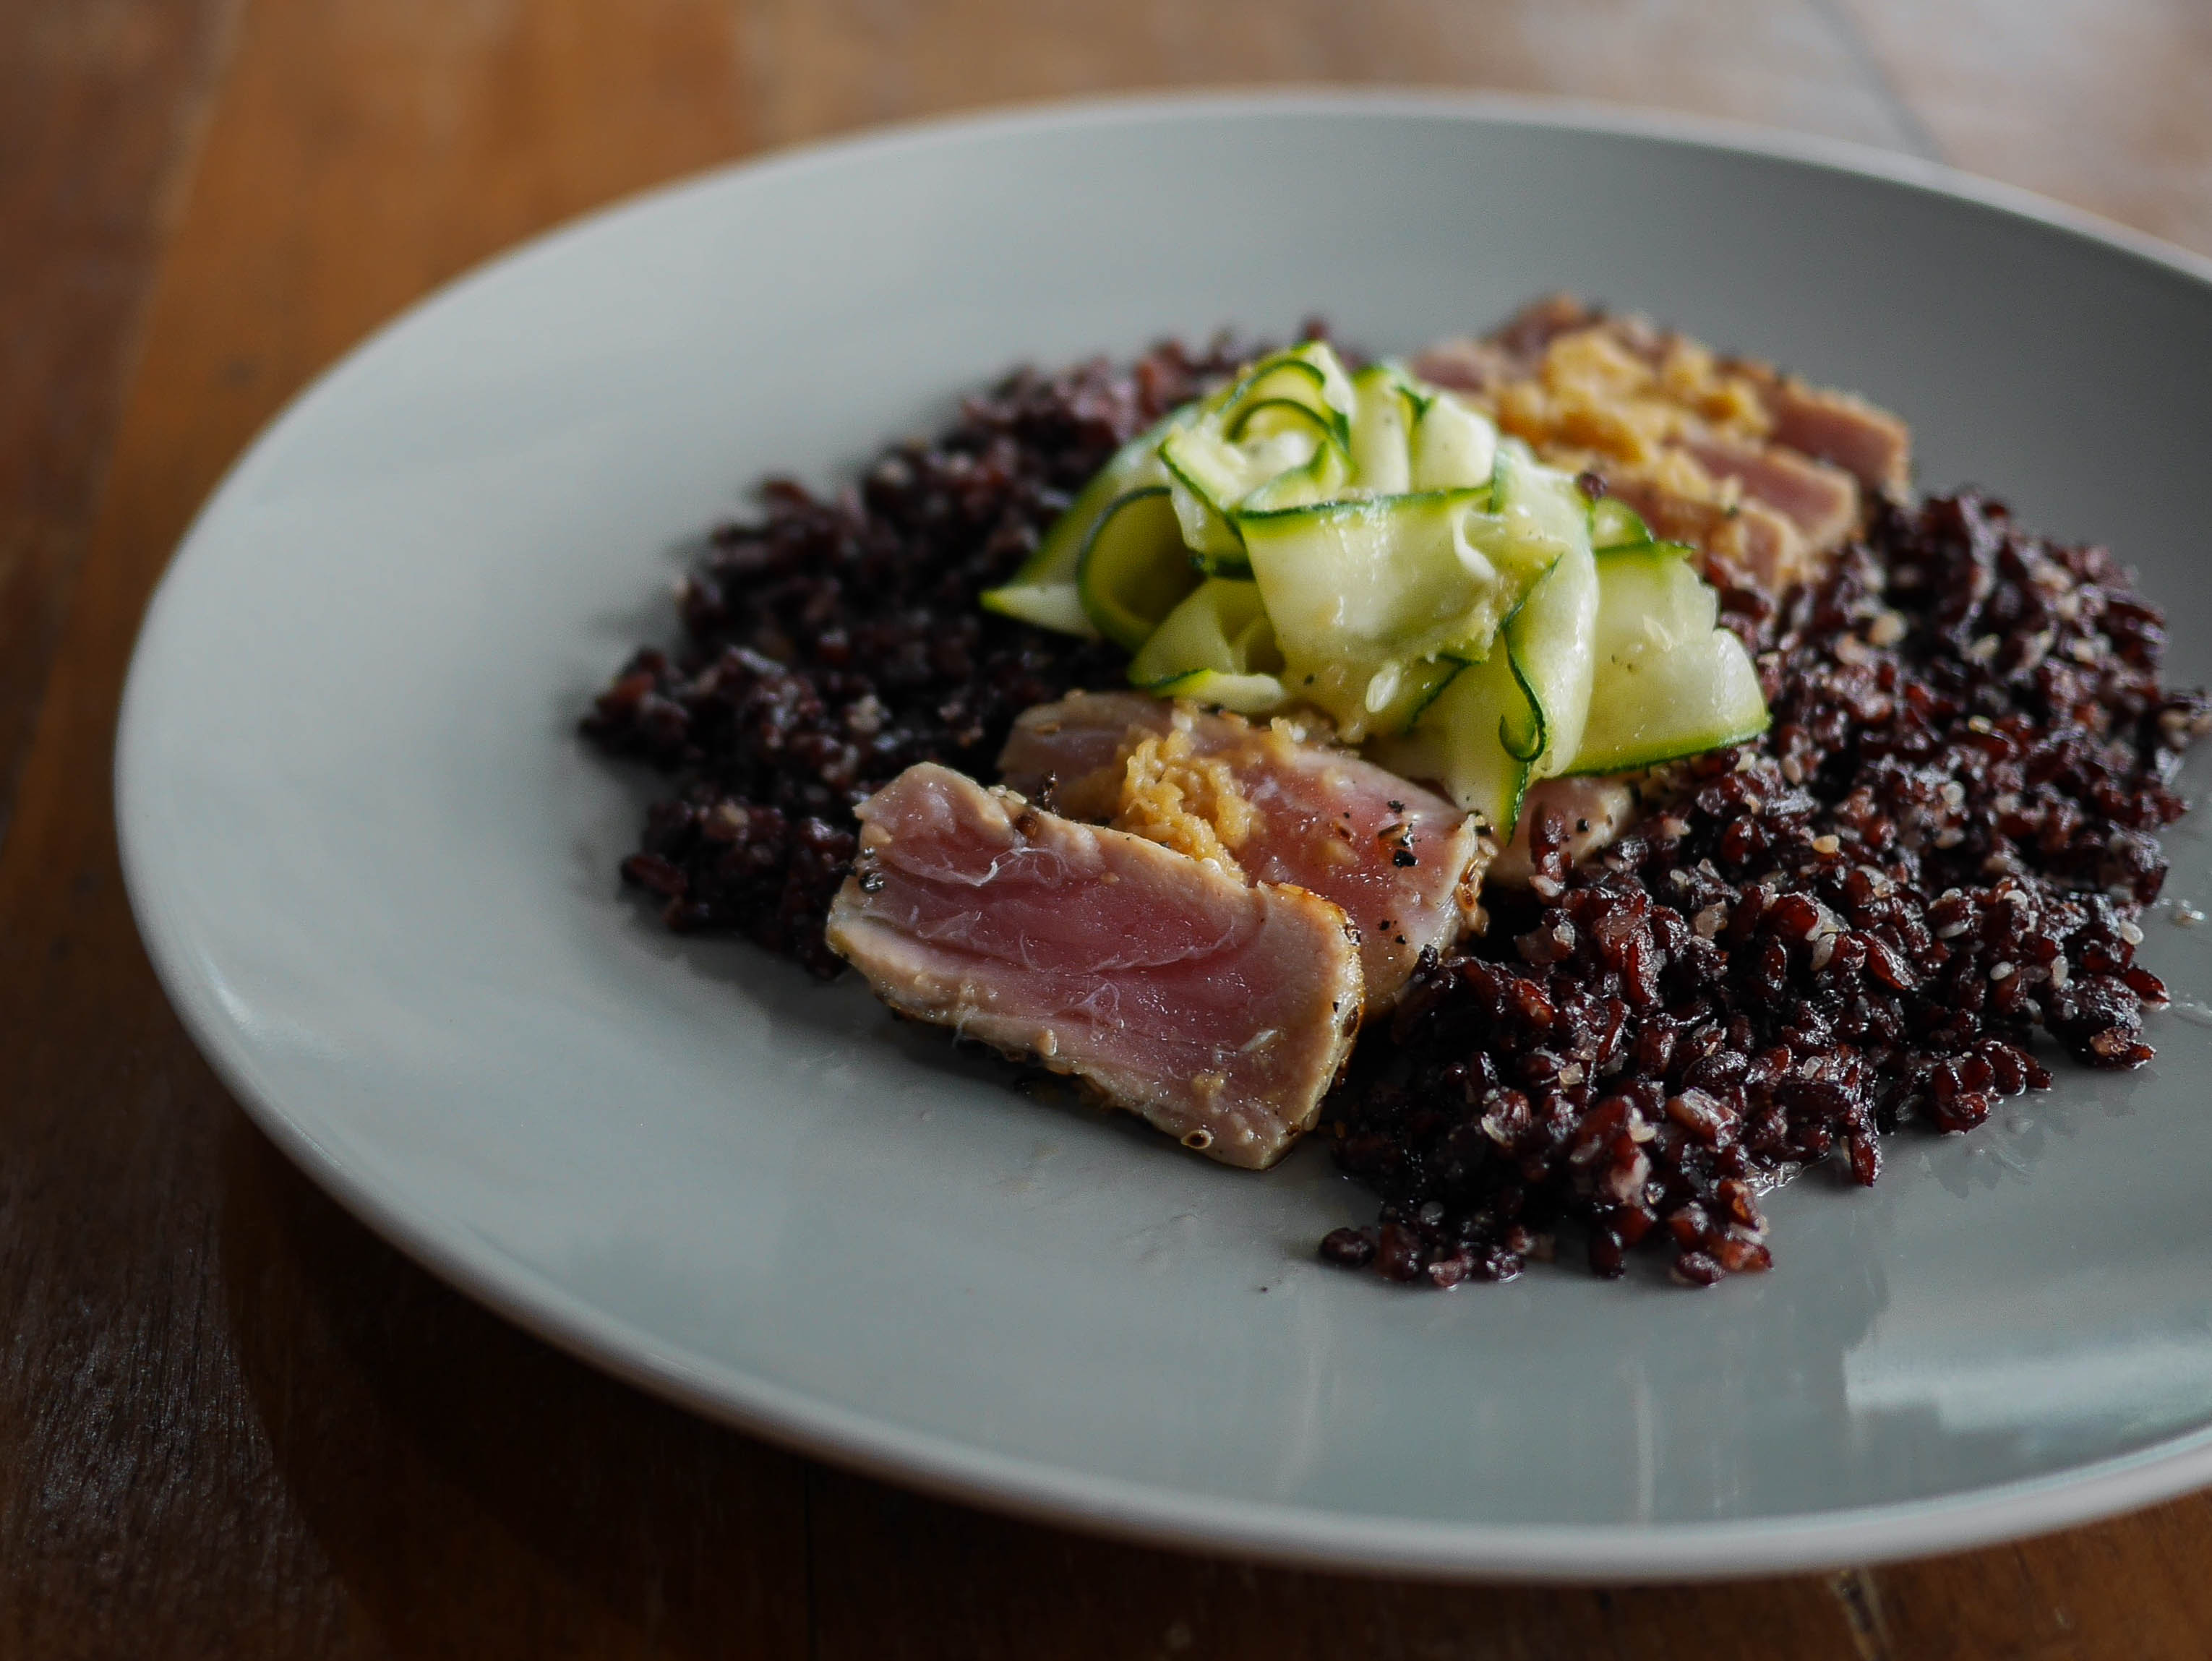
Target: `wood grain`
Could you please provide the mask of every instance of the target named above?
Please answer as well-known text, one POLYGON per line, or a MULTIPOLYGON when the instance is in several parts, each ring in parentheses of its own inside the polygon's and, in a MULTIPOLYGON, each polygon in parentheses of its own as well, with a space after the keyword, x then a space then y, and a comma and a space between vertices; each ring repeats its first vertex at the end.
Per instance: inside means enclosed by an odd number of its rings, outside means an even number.
POLYGON ((474 1311, 338 1215, 250 1131, 180 1033, 138 949, 115 870, 106 767, 120 677, 143 601, 192 508, 250 433, 303 379, 396 307, 513 238, 619 191, 723 156, 743 143, 728 13, 710 4, 516 5, 379 3, 252 6, 243 19, 188 203, 160 270, 143 355, 0 861, 0 1653, 27 1655, 796 1655, 805 1644, 804 1480, 797 1463, 611 1385, 474 1311))
POLYGON ((1381 1661, 1488 1661, 1503 1658, 1626 1655, 1667 1661, 1763 1661, 1787 1634, 1790 1661, 1856 1661, 1845 1611, 1825 1579, 1808 1578, 1719 1587, 1571 1590, 1431 1585, 1288 1572, 1109 1543, 963 1511, 842 1475, 825 1475, 817 1482, 813 1542, 817 1653, 822 1661, 963 1657, 979 1661, 1100 1661, 1125 1657, 1228 1657, 1308 1661, 1355 1656, 1381 1661))
POLYGON ((17 773, 103 472, 161 235, 171 219, 228 33, 232 0, 29 0, 0 8, 0 834, 4 834, 17 773))
POLYGON ((742 10, 750 89, 763 142, 787 142, 857 125, 1005 101, 1162 87, 1204 87, 1269 82, 1378 83, 1473 87, 1642 104, 1784 126, 1911 150, 1925 147, 1924 130, 1868 67, 1864 46, 1845 22, 1811 0, 1750 6, 1728 0, 1381 0, 1352 7, 1323 0, 1132 0, 1116 5, 1054 0, 750 0, 742 10))
POLYGON ((150 977, 118 888, 106 778, 116 697, 139 609, 188 515, 249 435, 313 373, 387 314, 497 246, 625 190, 762 145, 1008 99, 1262 80, 1413 81, 1607 97, 1793 126, 1951 158, 2212 247, 2212 39, 2190 1, 1790 0, 1754 9, 1721 0, 39 0, 0 9, 0 779, 21 779, 0 858, 0 1656, 723 1656, 783 1657, 1754 1658, 2199 1657, 2212 1624, 2212 1501, 2202 1496, 2057 1538, 1883 1570, 1698 1589, 1554 1590, 1441 1586, 1291 1573, 1142 1549, 1006 1520, 811 1464, 645 1400, 486 1316, 380 1245, 305 1182, 249 1127, 190 1047, 150 977))
POLYGON ((1856 23, 1887 81, 1917 111, 1948 158, 1957 165, 2050 195, 2212 254, 2212 9, 2191 0, 1958 0, 1936 7, 1908 0, 1833 0, 1856 23))

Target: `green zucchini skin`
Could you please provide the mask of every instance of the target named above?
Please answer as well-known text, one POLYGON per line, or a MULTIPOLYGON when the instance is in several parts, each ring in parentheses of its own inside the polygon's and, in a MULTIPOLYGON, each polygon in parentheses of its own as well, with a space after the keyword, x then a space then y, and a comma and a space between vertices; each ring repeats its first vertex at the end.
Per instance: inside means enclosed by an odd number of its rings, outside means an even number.
POLYGON ((1232 419, 1244 407, 1273 399, 1285 399, 1305 405, 1325 421, 1339 447, 1349 452, 1352 441, 1352 421, 1358 399, 1352 385, 1333 349, 1323 342, 1310 341, 1261 361, 1220 396, 1222 413, 1232 419))
POLYGON ((1557 559, 1499 630, 1496 645, 1485 660, 1462 667, 1418 714, 1409 732, 1387 747, 1385 764, 1440 784, 1464 810, 1479 815, 1501 839, 1510 835, 1528 787, 1538 779, 1565 771, 1577 746, 1589 709, 1598 585, 1595 564, 1587 548, 1574 548, 1557 559))
POLYGON ((1009 580, 1007 587, 1039 587, 1073 582, 1081 554, 1109 507, 1131 490, 1168 482, 1158 451, 1167 435, 1190 419, 1195 406, 1182 406, 1119 449, 1101 471, 1089 481, 1040 540, 1036 550, 1009 580))
POLYGON ((1410 775, 1435 780, 1502 836, 1510 834, 1529 785, 1553 775, 1628 772, 1755 736, 1769 719, 1747 653, 1717 621, 1717 601, 1683 546, 1662 541, 1626 502, 1587 499, 1576 483, 1451 394, 1383 361, 1348 375, 1326 343, 1311 342, 1255 362, 1212 396, 1175 411, 1122 450, 1077 497, 1012 581, 982 597, 987 609, 1049 628, 1111 640, 1130 651, 1133 685, 1258 716, 1300 702, 1329 713, 1340 737, 1410 775))
POLYGON ((978 601, 987 610, 1055 631, 1097 640, 1101 633, 1083 605, 1076 583, 1081 556, 1109 509, 1129 491, 1166 483, 1166 472, 1158 453, 1164 437, 1191 418, 1196 406, 1186 406, 1173 411, 1121 448, 1084 487, 1040 539, 1036 549, 1004 585, 983 592, 978 601))
POLYGON ((1356 391, 1330 348, 1316 341, 1260 361, 1224 391, 1194 407, 1193 416, 1164 437, 1158 455, 1173 488, 1175 506, 1187 545, 1214 571, 1233 571, 1243 545, 1238 518, 1243 511, 1284 507, 1328 500, 1344 488, 1351 478, 1356 391))
POLYGON ((1103 636, 1134 652, 1200 580, 1183 546, 1169 488, 1155 485, 1133 489, 1115 500, 1100 520, 1079 555, 1075 585, 1086 616, 1103 636))
POLYGON ((1751 657, 1735 634, 1717 622, 1717 596, 1671 543, 1656 543, 1609 550, 1595 557, 1599 585, 1589 718, 1569 771, 1598 774, 1633 771, 1753 738, 1766 730, 1771 719, 1751 657))
POLYGON ((1273 687, 1269 709, 1286 701, 1287 694, 1276 674, 1284 664, 1255 583, 1244 579, 1214 578, 1201 583, 1171 611, 1134 654, 1128 673, 1131 684, 1166 695, 1200 696, 1194 676, 1213 676, 1253 682, 1236 688, 1239 712, 1256 712, 1247 706, 1267 693, 1258 682, 1264 680, 1273 687))
POLYGON ((1237 555, 1243 547, 1237 510, 1251 494, 1296 471, 1310 470, 1319 458, 1337 454, 1325 428, 1307 432, 1280 430, 1242 441, 1230 439, 1216 422, 1200 421, 1171 435, 1161 446, 1160 457, 1170 476, 1174 506, 1184 543, 1198 555, 1217 557, 1237 555))
POLYGON ((1286 706, 1291 700, 1286 688, 1278 677, 1267 675, 1233 675, 1210 670, 1200 670, 1153 683, 1144 688, 1158 697, 1187 699, 1206 706, 1249 716, 1270 715, 1286 706))
POLYGON ((1407 732, 1381 740, 1372 752, 1378 763, 1408 777, 1433 781, 1463 810, 1479 816, 1502 841, 1510 832, 1530 780, 1530 758, 1543 748, 1540 717, 1504 650, 1480 663, 1460 667, 1407 732))
POLYGON ((1084 607, 1077 585, 1071 581, 1031 585, 1010 584, 980 595, 979 604, 991 612, 1048 630, 1095 640, 1103 638, 1084 607))
POLYGON ((1600 581, 1595 559, 1586 546, 1574 546, 1559 555, 1502 630, 1504 648, 1541 724, 1540 748, 1528 757, 1532 780, 1560 773, 1574 763, 1592 703, 1595 627, 1600 600, 1600 581))
POLYGON ((1590 542, 1594 551, 1603 552, 1615 549, 1646 546, 1656 540, 1641 516, 1626 504, 1611 496, 1601 496, 1589 506, 1590 542))
POLYGON ((1294 430, 1308 433, 1316 444, 1335 440, 1339 437, 1336 425, 1307 403, 1292 398, 1270 397, 1244 403, 1231 415, 1224 415, 1222 426, 1224 436, 1234 444, 1294 430))

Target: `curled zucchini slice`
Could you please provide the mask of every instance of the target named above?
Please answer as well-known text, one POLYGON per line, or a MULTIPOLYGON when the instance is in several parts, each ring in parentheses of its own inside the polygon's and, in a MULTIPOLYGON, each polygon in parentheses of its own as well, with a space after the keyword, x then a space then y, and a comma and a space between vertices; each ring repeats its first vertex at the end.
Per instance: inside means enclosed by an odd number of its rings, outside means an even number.
POLYGON ((1469 520, 1486 500, 1480 492, 1441 492, 1335 501, 1243 517, 1249 559, 1287 658, 1293 659, 1411 658, 1472 642, 1479 652, 1519 595, 1466 536, 1469 520))
POLYGON ((1496 562, 1506 569, 1526 573, 1530 583, 1569 548, 1589 546, 1589 505, 1572 477, 1538 463, 1526 445, 1517 439, 1504 438, 1497 443, 1487 512, 1470 526, 1470 537, 1496 562))
POLYGON ((1182 542, 1168 488, 1150 485, 1123 494, 1108 508, 1080 554, 1075 583, 1083 610, 1099 633, 1134 652, 1200 580, 1182 542))
POLYGON ((1559 555, 1501 631, 1505 653, 1535 710, 1541 730, 1541 743, 1528 757, 1531 780, 1565 773, 1577 755, 1592 704, 1595 631, 1601 587, 1595 560, 1586 546, 1574 546, 1559 555))
POLYGON ((1589 715, 1570 769, 1591 774, 1630 771, 1747 740, 1765 730, 1770 718, 1751 658, 1736 634, 1717 625, 1717 596, 1671 543, 1654 543, 1597 555, 1598 591, 1589 715))
POLYGON ((1641 516, 1617 498, 1604 495, 1592 504, 1589 510, 1590 542, 1594 552, 1650 546, 1656 540, 1641 516))
MULTIPOLYGON (((1440 678, 1436 664, 1475 662, 1487 658, 1504 621, 1522 605, 1565 551, 1588 561, 1587 544, 1573 538, 1557 548, 1489 513, 1487 488, 1336 501, 1295 511, 1242 516, 1248 555, 1285 658, 1292 691, 1329 712, 1347 740, 1397 730, 1417 715, 1440 678)), ((1530 629, 1551 615, 1541 607, 1530 615, 1530 629)))
POLYGON ((1195 406, 1186 405, 1172 412, 1120 449, 1100 472, 1092 477, 1040 539, 1037 548, 1005 585, 980 595, 980 603, 988 610, 1049 629, 1096 639, 1099 632, 1085 609, 1075 584, 1082 554, 1109 509, 1133 490, 1167 485, 1169 476, 1158 453, 1163 439, 1195 415, 1195 406))
POLYGON ((1422 400, 1410 439, 1410 488, 1418 491, 1474 488, 1493 479, 1498 445, 1497 431, 1486 418, 1468 409, 1449 392, 1435 391, 1422 400))
POLYGON ((1164 438, 1158 449, 1185 541, 1207 570, 1237 575, 1243 570, 1238 514, 1248 507, 1278 508, 1326 500, 1342 489, 1349 480, 1356 391, 1326 343, 1310 342, 1261 361, 1222 391, 1195 407, 1192 419, 1164 438))
POLYGON ((1510 834, 1528 784, 1565 771, 1576 755, 1590 710, 1598 587, 1595 565, 1587 547, 1574 547, 1557 559, 1499 631, 1497 646, 1483 661, 1462 669, 1420 714, 1406 737, 1385 746, 1383 764, 1441 784, 1464 810, 1481 815, 1501 839, 1510 834))
POLYGON ((1255 491, 1285 475, 1310 470, 1319 458, 1338 456, 1334 444, 1318 423, 1303 427, 1278 427, 1237 441, 1229 438, 1215 422, 1202 422, 1170 435, 1160 452, 1170 476, 1173 507, 1182 536, 1192 551, 1214 566, 1241 561, 1244 546, 1236 520, 1241 505, 1255 491))
POLYGON ((1460 668, 1408 732, 1376 743, 1372 753, 1381 764, 1407 777, 1433 781, 1465 811, 1480 815, 1502 841, 1510 835, 1530 779, 1531 761, 1544 748, 1541 715, 1510 661, 1510 652, 1501 647, 1481 662, 1460 668))
POLYGON ((1099 631, 1090 617, 1073 580, 1034 584, 1011 584, 983 592, 978 601, 986 610, 1049 630, 1093 639, 1100 638, 1099 631))
POLYGON ((1170 678, 1203 669, 1229 673, 1274 673, 1283 664, 1256 584, 1246 579, 1212 579, 1201 583, 1170 612, 1136 654, 1130 665, 1130 682, 1139 687, 1154 687, 1170 678))
POLYGON ((1352 377, 1355 402, 1351 435, 1352 485, 1359 494, 1386 495, 1476 488, 1492 482, 1498 437, 1490 421, 1445 391, 1420 383, 1394 362, 1369 366, 1352 377))
POLYGON ((1249 559, 1287 665, 1287 678, 1296 694, 1329 712, 1344 737, 1355 742, 1373 730, 1389 730, 1406 718, 1400 699, 1413 664, 1448 653, 1480 657, 1514 598, 1497 572, 1464 539, 1463 521, 1480 504, 1480 495, 1437 494, 1338 501, 1242 518, 1249 559))
POLYGON ((1258 361, 1218 397, 1224 418, 1233 423, 1243 409, 1263 402, 1283 400, 1302 404, 1323 419, 1339 447, 1348 452, 1351 445, 1351 423, 1357 400, 1354 390, 1334 350, 1323 341, 1310 341, 1258 361))
MULTIPOLYGON (((1306 464, 1283 471, 1255 488, 1241 502, 1234 518, 1241 540, 1243 526, 1251 515, 1320 505, 1338 498, 1347 483, 1350 468, 1342 451, 1331 443, 1319 446, 1306 464)), ((1249 549, 1240 562, 1243 574, 1249 575, 1249 549)))
POLYGON ((1335 424, 1308 404, 1290 398, 1271 397, 1240 404, 1233 415, 1224 415, 1222 424, 1224 434, 1231 443, 1243 444, 1292 433, 1302 434, 1313 445, 1332 441, 1336 436, 1335 424))
POLYGON ((1139 650, 1128 670, 1131 683, 1164 696, 1182 696, 1249 714, 1268 712, 1288 702, 1288 694, 1278 674, 1283 662, 1255 583, 1218 577, 1202 583, 1177 605, 1139 650))
POLYGON ((1384 764, 1437 781, 1503 836, 1510 834, 1529 783, 1566 772, 1624 772, 1753 737, 1768 720, 1748 654, 1717 622, 1717 599, 1681 546, 1661 541, 1625 502, 1586 500, 1577 484, 1452 395, 1382 362, 1348 375, 1326 343, 1314 342, 1257 361, 1219 392, 1177 411, 1118 454, 1054 524, 1014 580, 983 597, 989 609, 1050 627, 1105 637, 1131 650, 1134 685, 1257 715, 1299 701, 1328 712, 1346 742, 1368 743, 1384 764))
POLYGON ((1182 699, 1249 716, 1270 714, 1284 707, 1290 700, 1285 688, 1278 677, 1267 675, 1235 675, 1206 669, 1160 682, 1146 689, 1160 697, 1182 699))
POLYGON ((1370 735, 1401 732, 1415 724, 1464 665, 1458 658, 1441 657, 1386 662, 1368 673, 1360 697, 1366 715, 1365 730, 1370 735))
POLYGON ((1378 362, 1351 377, 1355 401, 1350 445, 1352 481, 1364 492, 1385 495, 1408 494, 1413 489, 1412 439, 1420 412, 1416 388, 1396 366, 1378 362))

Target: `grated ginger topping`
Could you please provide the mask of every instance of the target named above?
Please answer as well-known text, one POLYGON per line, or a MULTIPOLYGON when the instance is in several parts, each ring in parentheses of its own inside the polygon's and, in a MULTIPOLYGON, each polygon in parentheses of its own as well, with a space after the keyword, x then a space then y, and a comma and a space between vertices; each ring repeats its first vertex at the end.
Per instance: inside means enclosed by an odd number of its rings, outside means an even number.
POLYGON ((1256 821, 1256 811, 1243 794, 1231 767, 1222 758, 1194 755, 1185 722, 1164 734, 1132 733, 1125 752, 1121 791, 1112 826, 1216 866, 1226 875, 1244 876, 1232 851, 1248 838, 1256 821))
POLYGON ((1806 574, 1826 549, 1811 544, 1784 513, 1747 498, 1741 479, 1708 467, 1692 447, 1715 446, 1755 453, 1770 441, 1775 421, 1761 389, 1765 367, 1724 360, 1698 342, 1656 330, 1638 318, 1607 318, 1560 333, 1547 344, 1531 367, 1506 376, 1470 401, 1490 409, 1502 432, 1522 438, 1547 464, 1573 472, 1595 471, 1662 536, 1700 547, 1729 579, 1746 573, 1777 591, 1806 574))
POLYGON ((1509 381, 1496 391, 1495 410, 1500 428, 1528 442, 1540 453, 1569 453, 1643 470, 1657 464, 1668 446, 1690 436, 1710 436, 1756 444, 1765 438, 1772 424, 1754 379, 1722 363, 1708 348, 1678 336, 1653 339, 1645 332, 1605 322, 1563 334, 1548 343, 1533 376, 1509 381))

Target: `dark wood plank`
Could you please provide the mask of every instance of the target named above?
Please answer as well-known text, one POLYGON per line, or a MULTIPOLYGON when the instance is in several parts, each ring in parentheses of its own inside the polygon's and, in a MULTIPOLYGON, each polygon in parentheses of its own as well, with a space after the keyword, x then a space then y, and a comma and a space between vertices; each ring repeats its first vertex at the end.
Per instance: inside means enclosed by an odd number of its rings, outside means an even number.
POLYGON ((2193 0, 1954 0, 1936 7, 1905 0, 1832 0, 1868 45, 1883 77, 1955 164, 2091 209, 2201 252, 2212 254, 2212 10, 2193 0))
POLYGON ((2201 1494, 2129 1517, 1988 1551, 1889 1567, 1872 1577, 1893 1657, 2018 1656, 2072 1661, 2122 1657, 2193 1661, 2207 1653, 2206 1633, 2212 1630, 2212 1591, 2202 1569, 2212 1537, 2212 1497, 2201 1494))
POLYGON ((266 1148, 199 1062, 153 982, 126 911, 115 864, 106 769, 119 682, 142 603, 191 510, 252 430, 308 375, 395 307, 514 237, 617 192, 725 155, 743 142, 729 15, 719 3, 469 5, 272 0, 249 9, 153 305, 143 355, 0 861, 0 1653, 45 1656, 796 1655, 805 1645, 804 1487, 799 1463, 616 1386, 484 1315, 368 1238, 266 1148))
POLYGON ((816 1484, 814 1570, 820 1661, 1100 1661, 1125 1657, 1266 1658, 1267 1661, 1492 1661, 1493 1658, 1620 1656, 1684 1661, 1857 1661, 1846 1609, 1831 1583, 1813 1577, 1736 1586, 1599 1590, 1450 1585, 1299 1573, 1121 1545, 969 1512, 841 1475, 824 1475, 816 1484))
POLYGON ((0 835, 4 835, 18 771, 107 457, 158 251, 228 33, 234 0, 123 0, 92 6, 77 0, 23 0, 0 9, 0 835))
POLYGON ((781 142, 863 124, 1002 101, 1164 87, 1290 82, 1431 85, 1550 94, 1651 106, 1782 126, 1914 150, 1925 136, 1869 67, 1863 47, 1821 0, 1786 0, 1751 8, 1726 0, 1389 0, 1350 7, 1324 0, 1219 0, 1204 6, 1161 0, 1039 5, 1023 0, 750 0, 743 10, 750 86, 763 142, 781 142))

